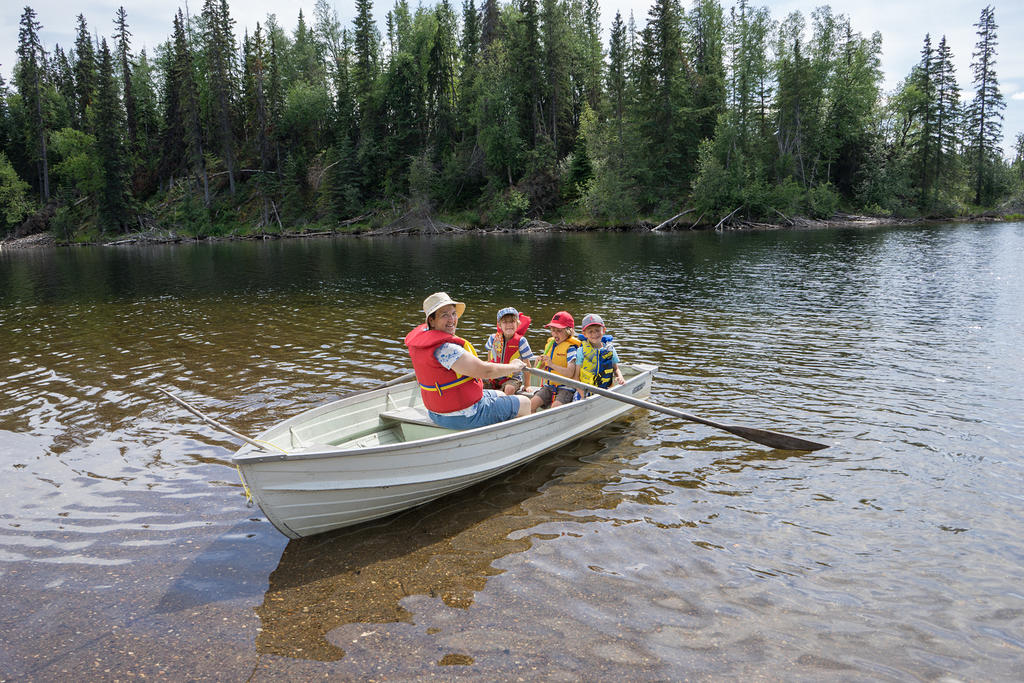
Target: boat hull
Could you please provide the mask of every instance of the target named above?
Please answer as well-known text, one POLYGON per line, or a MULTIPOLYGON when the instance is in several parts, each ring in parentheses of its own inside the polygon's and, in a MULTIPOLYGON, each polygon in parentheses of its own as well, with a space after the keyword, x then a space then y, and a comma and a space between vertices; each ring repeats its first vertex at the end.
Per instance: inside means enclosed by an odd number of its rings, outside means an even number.
MULTIPOLYGON (((264 432, 257 439, 282 453, 263 452, 248 444, 233 456, 249 493, 276 528, 293 539, 308 536, 390 515, 454 492, 519 466, 595 430, 636 408, 613 399, 596 396, 525 417, 471 430, 455 431, 391 421, 387 416, 393 409, 423 410, 416 383, 407 383, 344 399, 307 411, 264 432)), ((629 395, 644 398, 650 394, 654 366, 631 366, 626 384, 615 389, 629 395)))

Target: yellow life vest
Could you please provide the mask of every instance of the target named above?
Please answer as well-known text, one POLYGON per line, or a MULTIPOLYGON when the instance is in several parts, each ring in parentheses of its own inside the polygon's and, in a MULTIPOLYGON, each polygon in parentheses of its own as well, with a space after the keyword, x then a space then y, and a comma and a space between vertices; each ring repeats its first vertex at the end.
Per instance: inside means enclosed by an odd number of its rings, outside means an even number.
POLYGON ((588 340, 582 341, 583 358, 580 367, 580 377, 582 382, 599 387, 606 388, 611 386, 614 375, 613 350, 610 345, 611 335, 605 335, 602 339, 604 345, 600 348, 596 348, 588 340))
MULTIPOLYGON (((546 343, 543 355, 551 365, 557 366, 564 369, 568 366, 568 354, 571 348, 575 359, 575 349, 582 343, 575 337, 570 337, 561 343, 556 345, 553 337, 549 337, 546 343)), ((556 388, 564 385, 549 380, 545 380, 544 384, 556 388)))

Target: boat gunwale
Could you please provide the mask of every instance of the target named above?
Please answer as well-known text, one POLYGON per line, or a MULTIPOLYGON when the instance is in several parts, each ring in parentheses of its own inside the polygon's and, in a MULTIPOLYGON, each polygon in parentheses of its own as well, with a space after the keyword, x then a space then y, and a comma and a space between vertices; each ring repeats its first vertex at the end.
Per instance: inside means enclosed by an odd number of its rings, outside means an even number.
MULTIPOLYGON (((524 425, 544 419, 555 421, 551 416, 563 417, 566 410, 585 405, 585 401, 576 401, 529 415, 471 429, 451 431, 445 434, 392 444, 359 448, 339 448, 325 449, 312 446, 307 449, 278 453, 262 452, 247 444, 238 450, 232 457, 232 463, 237 466, 275 462, 355 456, 383 455, 423 447, 432 447, 441 442, 485 435, 490 432, 506 430, 512 425, 524 425)), ((257 440, 271 431, 282 430, 299 422, 317 412, 340 408, 347 404, 354 404, 415 384, 410 382, 377 389, 365 394, 340 399, 309 409, 271 427, 261 433, 257 440)), ((652 379, 657 366, 643 363, 632 363, 628 366, 640 371, 624 383, 614 390, 624 389, 646 375, 652 379)), ((586 431, 569 429, 569 437, 563 444, 583 435, 586 431)), ((636 407, 623 403, 623 414, 636 407)), ((596 396, 589 397, 615 403, 614 399, 596 396)))

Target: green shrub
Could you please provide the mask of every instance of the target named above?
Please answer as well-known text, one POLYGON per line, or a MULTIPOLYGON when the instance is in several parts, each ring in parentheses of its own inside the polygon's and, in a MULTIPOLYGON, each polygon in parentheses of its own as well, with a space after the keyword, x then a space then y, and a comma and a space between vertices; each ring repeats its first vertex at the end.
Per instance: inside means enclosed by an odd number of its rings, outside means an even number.
MULTIPOLYGON (((771 208, 790 218, 802 214, 805 195, 803 188, 793 177, 787 177, 782 182, 775 185, 772 189, 770 204, 771 208)), ((773 215, 765 216, 770 220, 776 220, 781 217, 772 210, 773 215)))
POLYGON ((698 165, 698 169, 692 185, 693 202, 698 215, 712 216, 716 214, 725 214, 746 202, 745 189, 736 172, 723 166, 717 159, 713 145, 709 139, 700 143, 698 165))
POLYGON ((503 227, 512 227, 522 222, 529 208, 529 199, 525 194, 513 188, 509 188, 503 192, 495 196, 491 203, 489 218, 492 224, 503 227))
POLYGON ((29 185, 20 178, 4 153, 0 151, 0 231, 16 227, 32 211, 32 204, 28 197, 29 185))
POLYGON ((579 203, 589 217, 615 224, 631 224, 635 222, 639 211, 636 188, 632 178, 628 178, 619 173, 608 164, 603 162, 596 165, 593 176, 587 183, 579 203))
POLYGON ((891 210, 886 209, 876 204, 870 204, 870 205, 863 207, 863 211, 866 215, 871 216, 884 217, 891 216, 892 214, 891 210))
POLYGON ((77 229, 78 223, 75 219, 71 210, 68 206, 59 206, 56 211, 50 222, 50 231, 59 238, 71 242, 77 229))
POLYGON ((175 207, 174 218, 176 226, 185 233, 200 237, 211 234, 212 228, 209 212, 198 197, 194 193, 186 191, 179 204, 175 207))
POLYGON ((840 203, 840 198, 830 182, 810 188, 806 194, 806 207, 808 215, 813 218, 827 218, 835 214, 839 207, 840 203))

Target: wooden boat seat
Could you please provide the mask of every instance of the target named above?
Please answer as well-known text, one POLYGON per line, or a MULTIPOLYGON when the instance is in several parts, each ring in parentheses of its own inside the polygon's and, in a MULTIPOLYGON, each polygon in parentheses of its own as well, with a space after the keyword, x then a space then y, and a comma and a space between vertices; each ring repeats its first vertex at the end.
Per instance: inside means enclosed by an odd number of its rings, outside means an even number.
POLYGON ((439 426, 431 420, 425 410, 414 407, 404 407, 380 412, 379 417, 383 420, 439 428, 439 426))

